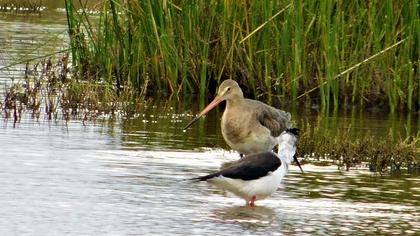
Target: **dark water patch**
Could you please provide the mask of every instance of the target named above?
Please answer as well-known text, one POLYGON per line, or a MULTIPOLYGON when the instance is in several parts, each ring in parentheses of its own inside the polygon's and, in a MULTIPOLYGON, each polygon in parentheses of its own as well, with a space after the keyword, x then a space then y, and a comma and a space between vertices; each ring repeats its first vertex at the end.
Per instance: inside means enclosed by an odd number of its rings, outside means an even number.
MULTIPOLYGON (((20 81, 24 78, 26 63, 29 60, 44 57, 42 56, 55 57, 54 52, 60 51, 67 47, 67 33, 66 22, 64 13, 52 10, 47 12, 48 17, 32 16, 8 15, 0 14, 0 88, 3 90, 15 82, 20 81)), ((32 63, 36 64, 37 62, 32 63)))
POLYGON ((323 172, 311 171, 311 167, 307 167, 308 171, 304 174, 303 178, 292 172, 287 181, 289 183, 287 189, 293 189, 299 198, 311 198, 340 199, 344 201, 353 201, 369 203, 391 203, 400 202, 408 205, 419 206, 420 189, 417 187, 420 183, 420 178, 416 175, 408 174, 397 176, 383 175, 370 173, 366 170, 359 171, 355 170, 348 172, 323 172))

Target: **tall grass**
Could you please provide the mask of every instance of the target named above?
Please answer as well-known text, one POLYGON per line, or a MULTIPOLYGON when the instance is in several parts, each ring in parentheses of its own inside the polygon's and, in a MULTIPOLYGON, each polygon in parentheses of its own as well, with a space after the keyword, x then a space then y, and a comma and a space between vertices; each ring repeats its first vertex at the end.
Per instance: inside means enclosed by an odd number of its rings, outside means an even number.
POLYGON ((143 95, 161 91, 171 94, 199 93, 204 98, 224 79, 231 78, 238 80, 247 95, 266 99, 278 98, 282 100, 306 100, 321 104, 327 110, 349 104, 364 106, 388 106, 391 111, 420 109, 420 74, 419 70, 420 56, 420 4, 417 0, 397 1, 387 0, 353 1, 337 0, 313 1, 291 0, 234 1, 164 0, 134 0, 130 1, 114 0, 103 1, 100 18, 94 25, 83 12, 76 11, 72 0, 65 0, 73 55, 75 65, 83 75, 99 75, 104 80, 114 84, 116 88, 129 87, 143 95))

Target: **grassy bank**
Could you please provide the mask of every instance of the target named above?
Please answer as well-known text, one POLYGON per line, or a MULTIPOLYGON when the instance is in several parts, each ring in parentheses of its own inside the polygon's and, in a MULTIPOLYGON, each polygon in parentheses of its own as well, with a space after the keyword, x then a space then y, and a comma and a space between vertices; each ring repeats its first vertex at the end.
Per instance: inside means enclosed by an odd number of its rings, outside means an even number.
POLYGON ((203 98, 213 92, 220 81, 229 78, 238 80, 248 96, 255 97, 270 101, 274 99, 308 101, 319 104, 325 109, 335 109, 345 105, 387 107, 391 110, 418 110, 420 102, 420 74, 419 70, 420 34, 420 4, 417 0, 401 1, 383 0, 359 1, 271 1, 198 1, 194 0, 176 1, 124 1, 116 0, 102 1, 98 22, 94 23, 83 11, 76 11, 73 4, 80 1, 65 0, 74 64, 82 78, 99 77, 119 90, 128 87, 139 94, 147 94, 159 91, 174 94, 199 93, 203 98))
POLYGON ((340 168, 347 170, 354 167, 359 166, 363 163, 367 163, 370 170, 375 172, 394 171, 398 171, 404 168, 410 171, 420 171, 420 165, 420 133, 416 137, 412 136, 406 137, 395 135, 391 132, 387 135, 381 136, 374 135, 367 133, 352 138, 351 132, 351 128, 341 130, 337 133, 332 134, 325 130, 321 131, 319 124, 311 124, 302 120, 299 123, 302 130, 302 134, 299 139, 297 154, 298 157, 303 158, 303 162, 314 163, 318 165, 327 165, 336 164, 340 168))

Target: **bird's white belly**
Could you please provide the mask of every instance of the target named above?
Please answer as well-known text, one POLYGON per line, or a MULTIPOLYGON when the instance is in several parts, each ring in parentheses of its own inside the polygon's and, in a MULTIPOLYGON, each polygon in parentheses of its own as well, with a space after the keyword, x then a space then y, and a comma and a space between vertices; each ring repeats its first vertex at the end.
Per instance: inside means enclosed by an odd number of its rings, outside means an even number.
POLYGON ((233 179, 221 176, 214 178, 211 182, 221 188, 231 192, 241 198, 247 200, 245 201, 250 201, 253 196, 256 196, 256 199, 259 200, 263 199, 269 196, 277 190, 284 175, 281 167, 273 172, 268 174, 268 175, 255 180, 249 180, 233 179))

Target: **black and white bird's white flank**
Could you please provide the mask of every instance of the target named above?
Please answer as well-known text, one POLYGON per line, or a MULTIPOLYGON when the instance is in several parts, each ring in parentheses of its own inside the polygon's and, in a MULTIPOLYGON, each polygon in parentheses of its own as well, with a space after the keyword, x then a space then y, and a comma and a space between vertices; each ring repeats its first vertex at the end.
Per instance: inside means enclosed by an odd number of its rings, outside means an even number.
POLYGON ((278 138, 278 154, 271 152, 265 152, 248 155, 241 159, 235 162, 230 166, 215 173, 191 179, 197 181, 208 181, 220 188, 228 191, 245 200, 247 205, 254 206, 256 201, 263 199, 269 196, 277 190, 283 178, 286 174, 289 166, 293 159, 300 165, 295 155, 297 138, 299 131, 296 127, 283 131, 278 138))

